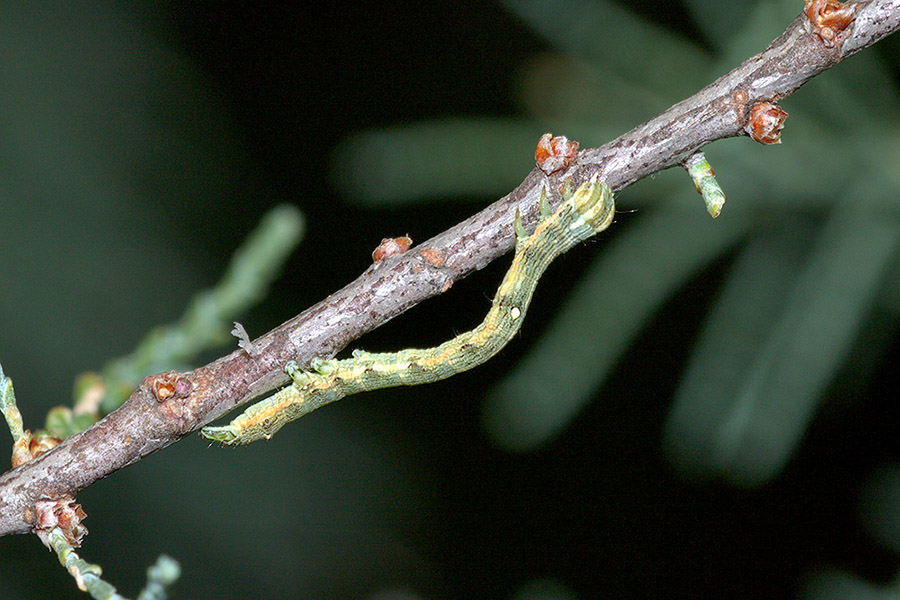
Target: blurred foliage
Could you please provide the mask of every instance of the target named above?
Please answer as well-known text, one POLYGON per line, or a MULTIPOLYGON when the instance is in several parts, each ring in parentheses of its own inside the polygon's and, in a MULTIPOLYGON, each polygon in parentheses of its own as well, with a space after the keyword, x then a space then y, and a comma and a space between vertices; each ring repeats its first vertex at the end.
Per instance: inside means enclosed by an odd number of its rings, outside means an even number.
MULTIPOLYGON (((224 347, 234 339, 231 332, 234 320, 263 298, 286 258, 293 251, 303 234, 304 224, 302 214, 292 205, 281 205, 268 212, 259 225, 235 253, 220 282, 213 288, 198 293, 194 296, 180 320, 175 324, 154 328, 130 355, 109 362, 102 370, 102 377, 106 391, 101 408, 104 414, 110 412, 122 404, 145 376, 168 370, 186 370, 199 355, 210 348, 224 347)), ((76 391, 76 405, 81 397, 76 391)))

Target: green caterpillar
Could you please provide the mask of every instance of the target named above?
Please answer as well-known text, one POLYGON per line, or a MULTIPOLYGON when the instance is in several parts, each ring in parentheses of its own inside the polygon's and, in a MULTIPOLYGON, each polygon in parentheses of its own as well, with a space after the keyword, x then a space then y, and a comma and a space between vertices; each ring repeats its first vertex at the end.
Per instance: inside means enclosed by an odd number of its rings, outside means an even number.
POLYGON ((552 260, 578 243, 607 228, 614 218, 614 203, 611 189, 595 175, 572 194, 567 183, 564 201, 551 217, 543 193, 540 208, 542 219, 530 237, 524 230, 517 212, 515 223, 517 240, 515 257, 495 296, 490 310, 482 323, 474 329, 433 348, 404 350, 393 353, 372 353, 356 350, 350 359, 336 360, 312 359, 309 371, 302 371, 293 360, 284 367, 293 380, 292 385, 252 406, 226 426, 204 427, 200 432, 204 437, 228 445, 246 444, 271 437, 284 425, 326 404, 355 393, 394 386, 423 384, 441 380, 481 364, 499 352, 518 331, 539 279, 552 260))

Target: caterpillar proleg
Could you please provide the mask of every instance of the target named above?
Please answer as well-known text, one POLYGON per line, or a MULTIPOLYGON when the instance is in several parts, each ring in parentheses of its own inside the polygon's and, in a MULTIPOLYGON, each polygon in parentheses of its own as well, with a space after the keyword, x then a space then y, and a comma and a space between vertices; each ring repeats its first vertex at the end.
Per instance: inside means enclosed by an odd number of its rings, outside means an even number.
POLYGON ((515 256, 493 300, 491 308, 479 326, 438 346, 427 349, 408 349, 392 353, 372 353, 356 350, 350 359, 334 360, 313 359, 308 371, 301 370, 292 360, 284 367, 294 383, 266 399, 253 405, 226 426, 204 427, 200 432, 204 437, 228 445, 246 444, 271 437, 284 425, 326 404, 358 392, 403 385, 417 385, 441 380, 481 364, 496 354, 516 333, 521 325, 539 278, 554 259, 578 243, 607 228, 614 217, 614 203, 611 189, 595 175, 572 194, 567 186, 563 202, 553 215, 549 215, 544 194, 541 201, 541 221, 530 236, 525 232, 518 214, 516 218, 517 243, 515 256))

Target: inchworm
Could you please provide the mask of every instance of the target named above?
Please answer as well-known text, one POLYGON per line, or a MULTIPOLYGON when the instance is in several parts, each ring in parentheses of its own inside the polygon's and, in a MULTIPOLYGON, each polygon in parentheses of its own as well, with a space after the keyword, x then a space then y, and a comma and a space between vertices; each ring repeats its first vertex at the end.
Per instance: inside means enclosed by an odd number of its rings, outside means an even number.
POLYGON ((555 213, 550 216, 545 193, 541 197, 540 211, 542 219, 530 237, 524 230, 518 212, 515 221, 517 240, 515 257, 495 296, 491 307, 483 322, 474 329, 433 348, 425 349, 408 349, 392 353, 372 353, 356 350, 351 358, 339 360, 312 359, 309 371, 302 371, 293 360, 284 367, 294 382, 267 399, 253 405, 226 426, 206 427, 200 431, 204 437, 228 445, 238 445, 271 438, 282 426, 324 405, 354 393, 402 385, 416 385, 438 381, 480 365, 499 352, 518 331, 539 279, 552 260, 582 241, 607 228, 614 218, 614 203, 611 189, 595 175, 572 194, 567 184, 563 202, 555 213))

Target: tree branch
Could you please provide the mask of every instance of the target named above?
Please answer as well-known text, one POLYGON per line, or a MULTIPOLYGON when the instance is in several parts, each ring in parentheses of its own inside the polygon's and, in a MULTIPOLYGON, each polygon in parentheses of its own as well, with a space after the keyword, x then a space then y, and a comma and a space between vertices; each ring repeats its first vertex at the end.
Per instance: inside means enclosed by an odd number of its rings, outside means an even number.
POLYGON ((815 75, 900 28, 900 0, 874 0, 855 3, 856 13, 846 29, 829 32, 802 14, 768 48, 691 97, 608 144, 580 152, 568 168, 547 176, 537 168, 509 195, 447 231, 406 252, 377 262, 348 286, 251 343, 252 356, 243 348, 191 372, 147 377, 124 405, 89 429, 71 437, 52 450, 0 476, 0 535, 30 532, 36 500, 72 495, 99 479, 169 445, 239 405, 288 382, 281 368, 292 359, 305 366, 313 356, 328 358, 355 339, 425 299, 446 291, 454 282, 511 250, 514 244, 513 217, 518 207, 527 226, 535 224, 540 189, 549 183, 552 209, 559 205, 562 181, 570 177, 575 187, 596 173, 616 191, 652 173, 680 164, 710 141, 744 134, 752 107, 761 102, 777 103, 815 75))

